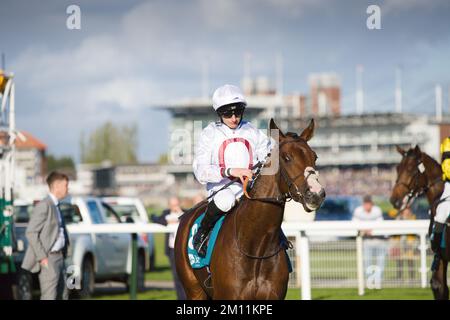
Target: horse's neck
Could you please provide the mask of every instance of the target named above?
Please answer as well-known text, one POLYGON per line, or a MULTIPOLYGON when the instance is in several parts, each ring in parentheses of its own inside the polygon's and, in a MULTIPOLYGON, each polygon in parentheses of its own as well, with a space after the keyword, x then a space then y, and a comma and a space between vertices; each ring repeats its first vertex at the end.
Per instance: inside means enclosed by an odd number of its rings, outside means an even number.
POLYGON ((430 204, 434 203, 442 194, 444 188, 444 184, 442 180, 441 181, 442 175, 442 171, 441 167, 437 161, 436 161, 425 153, 423 153, 423 160, 427 177, 429 188, 426 193, 427 198, 430 204))
MULTIPOLYGON (((241 208, 242 210, 238 217, 240 223, 248 224, 245 227, 249 235, 256 237, 278 237, 283 217, 284 209, 284 205, 278 205, 270 202, 266 202, 258 200, 250 200, 243 198, 245 202, 241 208)), ((260 175, 257 179, 250 193, 250 198, 275 198, 280 194, 277 184, 278 178, 278 174, 273 175, 260 175)))
POLYGON ((274 198, 278 197, 281 193, 278 186, 279 177, 279 173, 273 174, 265 174, 261 173, 257 178, 253 187, 250 194, 252 198, 274 198))

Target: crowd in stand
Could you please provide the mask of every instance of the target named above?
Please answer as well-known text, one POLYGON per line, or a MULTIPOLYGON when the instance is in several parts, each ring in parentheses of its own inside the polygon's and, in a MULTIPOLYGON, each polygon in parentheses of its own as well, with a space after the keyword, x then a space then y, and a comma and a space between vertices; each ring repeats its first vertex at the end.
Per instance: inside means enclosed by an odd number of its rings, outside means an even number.
POLYGON ((338 195, 360 195, 371 194, 375 196, 389 196, 396 179, 396 174, 394 169, 382 169, 378 168, 374 169, 368 168, 357 169, 353 168, 349 169, 330 169, 324 168, 320 170, 320 177, 319 179, 322 185, 324 185, 327 194, 338 195))

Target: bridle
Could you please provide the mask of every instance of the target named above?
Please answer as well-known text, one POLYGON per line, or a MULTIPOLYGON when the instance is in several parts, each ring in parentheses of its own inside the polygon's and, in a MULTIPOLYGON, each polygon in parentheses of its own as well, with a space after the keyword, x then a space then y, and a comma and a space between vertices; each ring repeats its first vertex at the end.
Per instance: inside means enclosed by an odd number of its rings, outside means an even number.
MULTIPOLYGON (((306 210, 305 196, 301 190, 306 190, 305 185, 307 184, 308 178, 312 175, 318 175, 318 173, 315 169, 308 170, 302 185, 298 186, 295 182, 297 179, 304 175, 304 171, 300 173, 293 178, 290 177, 283 165, 282 166, 280 162, 279 172, 280 170, 280 177, 282 177, 288 188, 288 192, 284 193, 283 194, 279 188, 279 182, 277 185, 279 194, 275 197, 262 197, 256 198, 250 197, 247 190, 248 184, 248 179, 245 180, 243 187, 244 193, 247 198, 251 200, 255 200, 265 202, 273 203, 279 206, 284 206, 285 202, 289 201, 293 199, 298 202, 302 202, 306 210), (299 201, 295 200, 297 197, 299 201), (291 189, 294 188, 294 191, 291 189)), ((299 138, 284 141, 279 144, 279 152, 283 146, 287 144, 301 141, 302 140, 299 138)), ((257 179, 260 175, 262 167, 262 162, 261 165, 256 169, 258 169, 257 173, 255 177, 252 181, 250 188, 252 188, 257 179)), ((266 158, 267 160, 271 154, 269 153, 266 158)), ((307 212, 312 212, 308 208, 307 212)))
MULTIPOLYGON (((425 172, 425 168, 422 161, 416 159, 416 167, 415 165, 416 170, 413 176, 409 179, 408 184, 402 181, 399 181, 400 175, 398 177, 394 186, 394 189, 398 185, 403 187, 409 191, 406 196, 407 196, 407 200, 406 205, 403 206, 404 209, 399 211, 403 211, 405 208, 409 207, 412 202, 418 197, 425 193, 435 184, 443 180, 439 177, 432 181, 429 181, 426 185, 422 186, 420 184, 420 179, 424 174, 426 179, 428 182, 428 178, 425 172)), ((407 155, 402 156, 407 158, 407 155)))
MULTIPOLYGON (((304 193, 300 190, 306 190, 304 187, 311 175, 318 175, 317 171, 313 169, 309 170, 308 171, 304 181, 300 188, 296 185, 295 181, 305 173, 303 171, 292 179, 281 164, 279 168, 281 175, 288 187, 288 192, 282 193, 279 188, 279 184, 277 184, 279 193, 276 197, 269 197, 253 198, 249 196, 247 189, 249 180, 245 179, 243 187, 244 195, 250 200, 252 200, 273 203, 283 208, 285 202, 292 200, 296 201, 294 197, 296 196, 304 203, 304 193), (292 187, 294 187, 294 192, 292 192, 292 187)), ((234 214, 235 238, 237 242, 237 246, 241 254, 242 254, 251 259, 266 259, 277 255, 280 251, 284 249, 281 243, 279 244, 277 249, 274 252, 267 255, 259 256, 249 254, 243 251, 240 245, 237 229, 237 214, 234 214)), ((257 173, 255 177, 252 181, 251 189, 255 182, 260 175, 263 165, 263 161, 253 167, 257 169, 257 173)), ((286 140, 279 144, 279 151, 285 144, 301 141, 301 138, 286 140)), ((293 248, 292 244, 288 240, 287 248, 293 248)), ((266 157, 266 161, 271 155, 270 153, 266 157)), ((304 206, 306 210, 306 205, 304 205, 304 206)))

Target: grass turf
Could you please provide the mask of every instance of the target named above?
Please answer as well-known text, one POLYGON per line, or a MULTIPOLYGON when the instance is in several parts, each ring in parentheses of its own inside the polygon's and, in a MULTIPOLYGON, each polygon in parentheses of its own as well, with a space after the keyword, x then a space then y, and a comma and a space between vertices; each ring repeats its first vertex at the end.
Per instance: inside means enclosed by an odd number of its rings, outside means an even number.
POLYGON ((155 245, 155 270, 150 272, 146 272, 145 278, 146 280, 159 281, 172 281, 173 278, 168 258, 165 254, 165 234, 158 234, 160 233, 154 235, 155 245))
MULTIPOLYGON (((366 290, 365 296, 358 296, 357 289, 312 289, 312 299, 315 300, 433 300, 431 289, 393 289, 371 290, 366 290)), ((148 290, 137 295, 138 300, 175 300, 176 298, 175 290, 148 290)), ((95 296, 94 299, 105 300, 129 300, 129 294, 124 291, 119 293, 99 296, 95 296)), ((300 289, 289 289, 285 300, 300 300, 300 289)))
MULTIPOLYGON (((400 288, 396 289, 366 290, 365 296, 359 296, 356 288, 345 289, 337 288, 328 289, 312 289, 312 299, 315 300, 429 300, 433 298, 432 293, 430 288, 423 289, 417 288, 400 288)), ((164 252, 164 234, 156 234, 155 237, 156 262, 155 271, 146 273, 145 280, 158 281, 172 281, 172 275, 168 259, 164 252)), ((138 300, 176 300, 176 295, 174 290, 160 289, 150 289, 137 295, 138 300)), ((113 294, 96 294, 92 299, 107 300, 129 300, 129 293, 124 290, 117 291, 113 294)), ((286 300, 300 300, 300 289, 288 289, 286 300)))

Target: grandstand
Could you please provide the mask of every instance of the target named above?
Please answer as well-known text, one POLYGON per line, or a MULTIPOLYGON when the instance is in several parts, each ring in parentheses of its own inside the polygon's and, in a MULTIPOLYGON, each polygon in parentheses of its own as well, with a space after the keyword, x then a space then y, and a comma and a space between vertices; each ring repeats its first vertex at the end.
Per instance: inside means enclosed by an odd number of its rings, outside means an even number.
MULTIPOLYGON (((396 150, 396 145, 406 148, 417 144, 423 151, 438 160, 440 141, 449 134, 450 124, 449 118, 439 122, 433 117, 426 115, 395 113, 373 113, 375 114, 347 115, 336 117, 322 117, 316 118, 316 129, 314 138, 309 143, 318 155, 317 165, 321 173, 320 179, 325 186, 328 194, 360 195, 369 193, 375 195, 388 196, 396 179, 395 165, 399 163, 401 157, 396 150)), ((285 130, 300 132, 307 124, 308 119, 298 119, 286 118, 280 120, 281 125, 285 130)))
MULTIPOLYGON (((317 167, 320 171, 320 180, 325 186, 328 194, 345 195, 360 195, 369 193, 384 196, 389 194, 396 177, 395 166, 402 159, 396 150, 396 145, 406 148, 418 144, 422 151, 426 152, 435 159, 439 159, 439 145, 443 138, 450 134, 450 119, 445 118, 439 122, 433 117, 426 115, 395 113, 375 113, 371 114, 315 117, 316 127, 314 138, 309 142, 311 146, 318 155, 317 167)), ((183 130, 183 139, 189 136, 188 148, 183 149, 190 154, 184 154, 185 163, 174 163, 171 167, 176 178, 179 183, 188 183, 191 189, 194 180, 192 174, 191 161, 193 157, 196 133, 195 120, 200 128, 205 127, 212 120, 214 115, 205 104, 199 105, 192 104, 189 109, 193 111, 188 118, 184 117, 185 112, 179 111, 187 109, 173 106, 167 109, 173 113, 172 130, 183 130), (208 112, 209 118, 205 117, 208 112)), ((312 116, 306 117, 279 116, 274 118, 283 131, 301 132, 312 116)), ((252 109, 248 117, 262 129, 266 131, 268 119, 264 118, 267 114, 263 106, 252 109)), ((176 150, 179 141, 171 137, 169 153, 176 150)))

